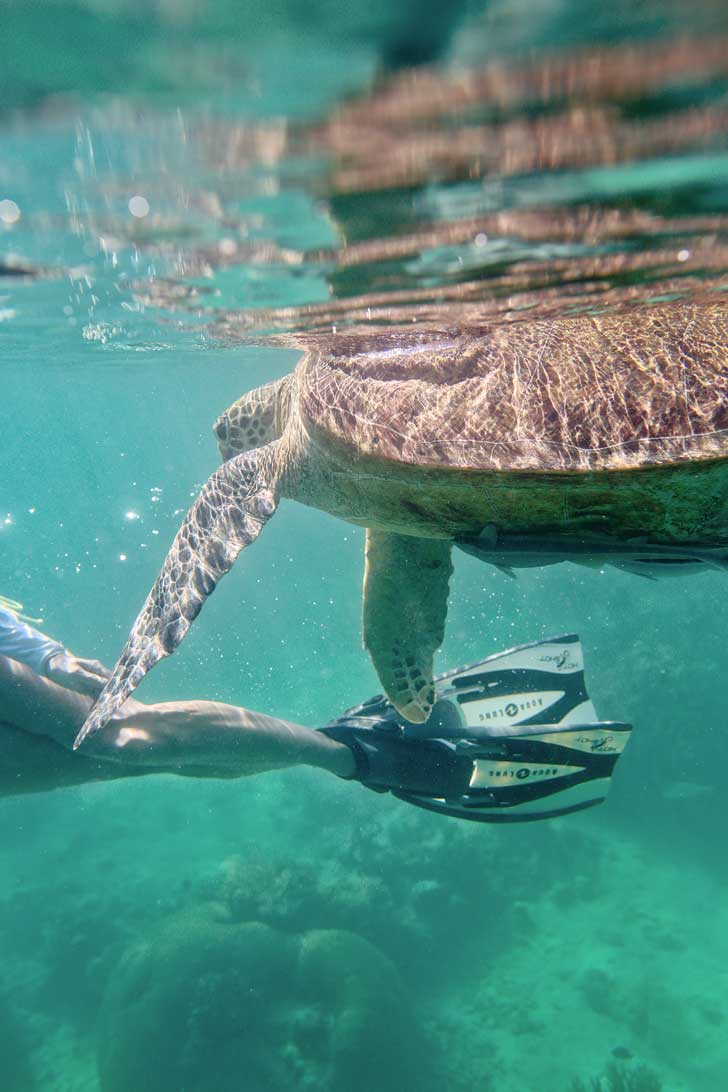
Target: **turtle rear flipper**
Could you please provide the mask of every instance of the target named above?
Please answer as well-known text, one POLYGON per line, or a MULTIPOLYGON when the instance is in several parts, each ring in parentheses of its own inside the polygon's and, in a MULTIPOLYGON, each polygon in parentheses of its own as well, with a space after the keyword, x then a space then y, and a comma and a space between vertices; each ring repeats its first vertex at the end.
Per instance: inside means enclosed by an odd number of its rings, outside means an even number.
POLYGON ((442 643, 446 618, 449 579, 452 572, 451 552, 452 544, 449 539, 427 539, 370 529, 367 533, 363 618, 364 641, 388 698, 402 716, 414 723, 426 722, 434 702, 433 663, 434 653, 442 643))
POLYGON ((156 662, 174 653, 201 608, 221 577, 229 571, 241 550, 255 540, 278 504, 275 469, 278 441, 265 447, 232 458, 212 475, 189 511, 172 545, 159 575, 136 621, 111 677, 76 738, 74 749, 105 725, 156 662))

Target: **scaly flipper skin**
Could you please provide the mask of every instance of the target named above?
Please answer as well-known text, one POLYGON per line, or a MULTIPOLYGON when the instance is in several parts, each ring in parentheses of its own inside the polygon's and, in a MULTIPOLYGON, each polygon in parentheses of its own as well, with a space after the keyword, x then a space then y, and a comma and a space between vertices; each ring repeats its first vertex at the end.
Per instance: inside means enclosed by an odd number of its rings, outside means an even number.
POLYGON ((434 701, 433 658, 444 637, 449 579, 452 572, 451 540, 422 538, 369 529, 367 533, 363 617, 364 642, 387 695, 400 713, 410 722, 421 723, 428 719, 434 701))
POLYGON ((275 475, 269 471, 276 464, 277 441, 265 447, 233 457, 212 475, 188 513, 174 541, 159 575, 133 627, 126 645, 110 679, 77 737, 74 748, 103 727, 155 663, 174 652, 220 578, 229 571, 241 550, 255 540, 277 505, 275 475))

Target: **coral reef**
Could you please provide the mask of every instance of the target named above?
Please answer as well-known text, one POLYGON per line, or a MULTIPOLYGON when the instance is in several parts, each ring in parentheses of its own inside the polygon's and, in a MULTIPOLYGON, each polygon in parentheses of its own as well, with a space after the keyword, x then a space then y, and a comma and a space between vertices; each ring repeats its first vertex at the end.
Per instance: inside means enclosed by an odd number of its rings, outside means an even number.
POLYGON ((463 931, 462 922, 476 906, 487 910, 489 942, 505 946, 516 932, 528 928, 529 908, 535 888, 542 897, 550 893, 562 908, 596 897, 605 852, 592 838, 575 831, 531 827, 527 832, 509 831, 508 853, 498 831, 438 820, 410 809, 382 807, 376 814, 365 808, 367 829, 352 825, 353 837, 342 830, 318 831, 317 856, 238 853, 226 859, 195 888, 199 898, 223 902, 234 921, 258 920, 284 930, 301 930, 314 921, 318 927, 350 930, 369 940, 393 959, 411 982, 430 977, 432 945, 446 945, 449 958, 439 972, 441 977, 467 970, 482 939, 477 931, 463 931), (562 864, 567 855, 570 865, 567 875, 562 864))
POLYGON ((580 1079, 575 1079, 569 1092, 662 1092, 662 1083, 654 1072, 645 1066, 630 1067, 613 1062, 609 1062, 602 1077, 594 1077, 587 1083, 580 1079))
POLYGON ((260 922, 233 922, 218 904, 204 904, 180 914, 126 951, 110 981, 99 1020, 98 1064, 101 1092, 238 1092, 242 1085, 256 1092, 277 1092, 282 1088, 315 1089, 319 1092, 370 1092, 371 1088, 416 1089, 427 1092, 435 1087, 437 1075, 412 1017, 412 1008, 395 967, 375 947, 355 935, 337 930, 317 930, 289 935, 260 922))

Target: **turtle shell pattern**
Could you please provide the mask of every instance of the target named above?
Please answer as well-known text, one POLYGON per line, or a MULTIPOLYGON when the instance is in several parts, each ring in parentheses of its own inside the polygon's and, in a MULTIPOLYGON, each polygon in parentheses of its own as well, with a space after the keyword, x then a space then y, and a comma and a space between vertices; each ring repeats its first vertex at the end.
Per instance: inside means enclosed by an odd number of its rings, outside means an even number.
POLYGON ((728 307, 672 304, 617 313, 585 314, 553 320, 521 321, 454 334, 394 333, 378 341, 343 334, 310 351, 298 369, 298 402, 302 418, 312 434, 344 445, 357 455, 369 455, 388 462, 466 471, 589 472, 624 470, 728 458, 728 307))

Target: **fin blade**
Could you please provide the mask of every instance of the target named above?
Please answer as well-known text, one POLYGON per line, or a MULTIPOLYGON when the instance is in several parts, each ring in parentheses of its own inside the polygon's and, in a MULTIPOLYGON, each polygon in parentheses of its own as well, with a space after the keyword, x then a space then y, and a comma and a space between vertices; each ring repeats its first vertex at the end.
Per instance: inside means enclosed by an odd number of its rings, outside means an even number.
POLYGON ((438 696, 448 698, 457 705, 468 733, 491 737, 511 734, 517 725, 578 722, 583 723, 596 720, 597 715, 586 689, 582 646, 578 636, 571 634, 563 637, 550 638, 509 649, 440 676, 436 679, 438 696))
POLYGON ((480 753, 476 744, 468 753, 474 760, 470 791, 458 799, 448 799, 418 794, 395 792, 399 797, 428 810, 480 822, 505 822, 532 821, 554 818, 601 803, 606 799, 615 767, 630 738, 631 726, 621 722, 598 722, 576 726, 542 726, 539 733, 523 737, 517 733, 501 742, 504 746, 498 754, 488 753, 487 744, 480 753))

